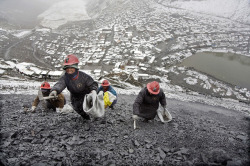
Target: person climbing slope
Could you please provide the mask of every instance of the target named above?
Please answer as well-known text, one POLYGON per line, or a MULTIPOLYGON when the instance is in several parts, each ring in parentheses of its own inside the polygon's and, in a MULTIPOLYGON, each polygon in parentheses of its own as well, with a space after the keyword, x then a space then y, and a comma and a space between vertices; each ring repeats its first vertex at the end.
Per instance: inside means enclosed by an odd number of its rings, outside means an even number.
POLYGON ((147 87, 144 87, 139 93, 133 105, 133 117, 134 119, 138 119, 139 117, 144 118, 145 123, 146 122, 149 120, 150 120, 154 119, 157 114, 157 110, 159 107, 159 102, 163 108, 166 108, 166 104, 167 106, 165 95, 163 91, 160 87, 159 83, 155 81, 154 81, 147 84, 147 87))
POLYGON ((95 82, 91 76, 81 71, 79 71, 78 65, 79 61, 77 57, 73 54, 69 54, 65 59, 64 62, 64 66, 63 68, 66 72, 52 88, 49 96, 55 96, 60 93, 66 88, 69 90, 70 94, 70 100, 74 110, 80 115, 83 119, 90 120, 90 116, 84 112, 83 107, 83 102, 86 94, 92 93, 92 92, 97 90, 98 86, 98 84, 96 81, 95 82))
MULTIPOLYGON (((117 102, 117 94, 113 87, 111 86, 108 80, 103 80, 102 84, 101 85, 98 89, 97 93, 100 93, 98 92, 103 91, 103 93, 108 92, 110 92, 113 96, 114 94, 115 100, 113 100, 111 105, 109 107, 112 109, 114 109, 114 106, 117 102)), ((105 105, 106 107, 109 105, 105 105)), ((111 99, 111 96, 110 97, 111 99)))
MULTIPOLYGON (((45 103, 45 109, 54 109, 52 110, 56 111, 60 113, 61 112, 63 108, 66 103, 66 101, 65 96, 61 93, 57 95, 55 99, 49 99, 44 101, 45 103)), ((43 97, 48 97, 50 93, 51 88, 49 83, 45 81, 45 82, 42 83, 40 87, 40 91, 42 92, 43 97)), ((36 96, 36 97, 32 104, 31 111, 31 112, 35 112, 36 109, 39 103, 40 103, 39 96, 36 96)))

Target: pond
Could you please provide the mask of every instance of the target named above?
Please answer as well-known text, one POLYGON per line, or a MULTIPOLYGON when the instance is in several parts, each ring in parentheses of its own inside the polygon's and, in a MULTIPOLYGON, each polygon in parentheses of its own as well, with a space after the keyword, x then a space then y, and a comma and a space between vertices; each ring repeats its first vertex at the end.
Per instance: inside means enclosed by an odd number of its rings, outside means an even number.
POLYGON ((199 52, 194 55, 184 59, 181 65, 188 67, 192 67, 197 70, 208 74, 218 79, 229 83, 233 85, 238 86, 242 88, 246 88, 250 91, 250 57, 245 56, 231 53, 226 53, 204 52, 199 52))

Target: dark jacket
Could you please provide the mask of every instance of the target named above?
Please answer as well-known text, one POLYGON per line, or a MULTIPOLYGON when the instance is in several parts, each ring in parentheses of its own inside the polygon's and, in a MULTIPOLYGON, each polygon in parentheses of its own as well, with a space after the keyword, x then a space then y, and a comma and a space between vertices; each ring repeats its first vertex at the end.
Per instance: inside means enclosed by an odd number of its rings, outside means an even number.
POLYGON ((146 87, 139 92, 139 93, 133 105, 133 114, 134 114, 147 119, 154 119, 157 113, 157 110, 159 106, 159 103, 164 107, 167 105, 165 95, 162 89, 160 87, 160 91, 159 94, 155 95, 151 95, 148 91, 146 87))
POLYGON ((93 90, 97 91, 98 86, 97 82, 94 81, 92 77, 87 74, 83 72, 79 71, 78 78, 74 80, 70 78, 65 75, 62 76, 57 83, 53 86, 52 91, 55 90, 56 90, 58 94, 61 93, 67 86, 67 88, 72 96, 77 97, 83 97, 87 94, 91 92, 93 90))
POLYGON ((87 116, 83 109, 83 102, 86 94, 88 94, 93 90, 95 90, 96 91, 98 87, 98 83, 94 81, 92 77, 85 73, 80 71, 78 71, 78 73, 74 79, 70 78, 72 77, 67 76, 67 73, 59 79, 59 81, 53 86, 52 91, 55 90, 56 90, 58 94, 60 93, 67 87, 70 93, 70 98, 73 109, 79 114, 83 117, 86 117, 87 116))

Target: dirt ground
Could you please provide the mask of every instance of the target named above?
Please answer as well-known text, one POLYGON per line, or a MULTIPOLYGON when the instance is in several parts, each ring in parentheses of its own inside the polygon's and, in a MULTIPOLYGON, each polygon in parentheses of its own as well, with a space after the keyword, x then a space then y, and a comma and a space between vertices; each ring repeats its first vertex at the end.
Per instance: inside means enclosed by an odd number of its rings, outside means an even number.
POLYGON ((154 120, 147 123, 142 121, 138 122, 139 129, 133 130, 132 109, 132 105, 136 96, 130 95, 120 95, 114 110, 107 109, 105 118, 97 119, 90 122, 83 121, 77 113, 59 114, 52 111, 42 112, 39 107, 35 113, 24 112, 25 107, 31 107, 31 103, 35 96, 29 95, 0 95, 1 120, 0 145, 0 165, 12 166, 13 165, 37 165, 35 166, 50 165, 56 166, 65 165, 69 166, 88 165, 163 165, 176 166, 207 165, 215 166, 219 165, 238 166, 250 165, 249 157, 249 142, 250 116, 236 111, 197 103, 193 103, 167 99, 168 108, 174 118, 170 123, 164 124, 159 121, 158 117, 154 120))

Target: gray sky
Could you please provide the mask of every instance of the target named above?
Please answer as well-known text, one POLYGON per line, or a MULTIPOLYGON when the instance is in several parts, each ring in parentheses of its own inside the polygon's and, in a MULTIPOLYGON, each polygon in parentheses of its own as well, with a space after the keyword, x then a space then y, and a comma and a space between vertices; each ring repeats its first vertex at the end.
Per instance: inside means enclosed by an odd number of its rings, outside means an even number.
MULTIPOLYGON (((42 13, 50 7, 53 3, 64 1, 62 0, 0 0, 0 18, 4 18, 6 19, 11 23, 18 24, 22 26, 27 26, 27 29, 30 25, 32 27, 36 22, 37 21, 36 19, 38 15, 42 13)), ((75 0, 71 0, 73 4, 73 2, 75 0)), ((89 1, 87 0, 82 0, 85 1, 89 1)))

